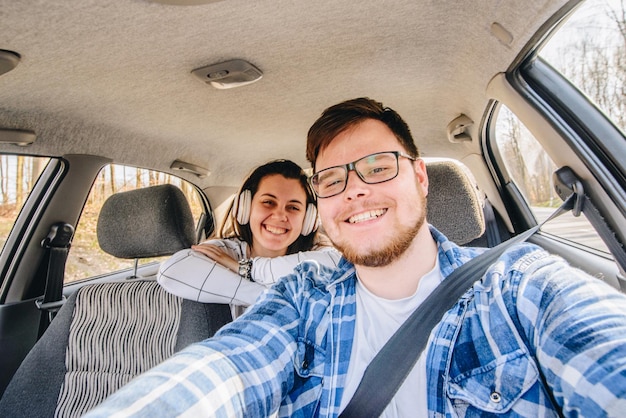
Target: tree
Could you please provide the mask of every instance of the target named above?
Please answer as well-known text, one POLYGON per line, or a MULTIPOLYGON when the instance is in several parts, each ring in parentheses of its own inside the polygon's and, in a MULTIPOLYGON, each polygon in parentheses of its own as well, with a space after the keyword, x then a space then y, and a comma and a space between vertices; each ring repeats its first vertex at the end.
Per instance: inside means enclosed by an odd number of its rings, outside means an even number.
POLYGON ((542 56, 548 57, 548 61, 601 108, 613 122, 624 131, 626 131, 626 0, 613 0, 601 2, 589 2, 581 21, 575 21, 569 31, 559 32, 542 52, 542 56))
POLYGON ((624 132, 626 129, 626 1, 620 0, 619 5, 614 8, 607 8, 608 15, 617 28, 619 36, 619 40, 617 44, 617 49, 613 56, 615 72, 614 101, 615 106, 612 110, 611 115, 624 132))
POLYGON ((15 181, 16 199, 16 207, 21 209, 24 199, 23 195, 24 193, 23 187, 24 183, 24 156, 17 156, 17 165, 15 181))
POLYGON ((8 173, 8 155, 3 155, 0 161, 0 196, 1 202, 3 206, 8 204, 9 199, 8 188, 8 180, 9 182, 8 173))
POLYGON ((110 186, 111 194, 112 194, 116 193, 117 189, 116 184, 115 167, 114 163, 109 165, 110 169, 110 186))

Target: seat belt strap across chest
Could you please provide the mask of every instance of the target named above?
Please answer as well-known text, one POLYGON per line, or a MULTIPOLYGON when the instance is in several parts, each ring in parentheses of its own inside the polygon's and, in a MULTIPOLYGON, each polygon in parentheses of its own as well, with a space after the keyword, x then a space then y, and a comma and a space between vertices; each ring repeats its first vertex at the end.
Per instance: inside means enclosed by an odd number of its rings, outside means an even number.
POLYGON ((477 280, 481 278, 487 269, 492 264, 512 245, 526 241, 532 235, 546 222, 572 209, 577 201, 577 195, 572 193, 551 216, 540 224, 488 250, 459 267, 443 280, 418 308, 408 318, 392 336, 367 367, 354 395, 340 416, 342 418, 354 418, 366 416, 376 417, 380 416, 414 366, 425 347, 432 329, 438 324, 443 316, 477 280))

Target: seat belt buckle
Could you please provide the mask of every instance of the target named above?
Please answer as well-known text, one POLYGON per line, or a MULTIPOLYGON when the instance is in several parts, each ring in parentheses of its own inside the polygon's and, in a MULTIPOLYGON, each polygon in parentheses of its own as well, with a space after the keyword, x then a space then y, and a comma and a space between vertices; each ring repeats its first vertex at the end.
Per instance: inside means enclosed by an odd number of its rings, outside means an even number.
POLYGON ((44 302, 44 298, 42 297, 36 299, 35 304, 38 309, 42 311, 46 311, 52 313, 58 312, 65 302, 67 297, 62 296, 61 300, 48 302, 44 302))

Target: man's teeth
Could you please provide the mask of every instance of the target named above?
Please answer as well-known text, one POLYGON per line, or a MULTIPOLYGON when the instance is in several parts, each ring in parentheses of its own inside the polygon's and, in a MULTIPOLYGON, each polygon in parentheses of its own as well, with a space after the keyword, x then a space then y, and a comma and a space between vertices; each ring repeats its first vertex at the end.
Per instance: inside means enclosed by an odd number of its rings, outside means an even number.
POLYGON ((283 228, 276 227, 267 225, 265 225, 265 229, 269 232, 275 234, 283 234, 287 232, 287 229, 283 228))
POLYGON ((377 217, 382 216, 385 212, 385 210, 381 209, 377 209, 379 210, 373 210, 361 213, 353 216, 348 219, 348 222, 353 224, 377 218, 377 217))

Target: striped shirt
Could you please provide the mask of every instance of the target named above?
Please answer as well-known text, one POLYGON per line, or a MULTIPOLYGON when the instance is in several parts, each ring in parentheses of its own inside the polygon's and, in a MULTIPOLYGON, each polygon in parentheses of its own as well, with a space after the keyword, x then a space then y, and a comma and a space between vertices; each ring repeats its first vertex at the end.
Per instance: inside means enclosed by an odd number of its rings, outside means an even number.
MULTIPOLYGON (((520 416, 545 417, 557 416, 559 409, 565 416, 623 416, 626 410, 626 296, 533 245, 529 243, 512 246, 444 316, 441 322, 432 330, 426 352, 429 415, 436 417, 520 416)), ((190 346, 156 368, 136 379, 93 411, 89 417, 158 416, 268 416, 277 411, 279 416, 334 417, 338 415, 351 353, 356 311, 354 266, 343 259, 335 269, 312 262, 301 263, 295 272, 272 287, 240 318, 222 329, 214 338, 190 346)), ((438 244, 438 259, 443 277, 484 250, 456 246, 431 226, 431 231, 438 244)))

